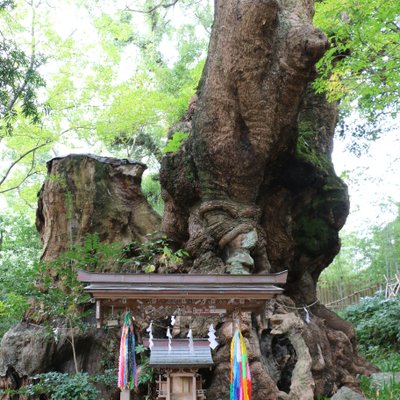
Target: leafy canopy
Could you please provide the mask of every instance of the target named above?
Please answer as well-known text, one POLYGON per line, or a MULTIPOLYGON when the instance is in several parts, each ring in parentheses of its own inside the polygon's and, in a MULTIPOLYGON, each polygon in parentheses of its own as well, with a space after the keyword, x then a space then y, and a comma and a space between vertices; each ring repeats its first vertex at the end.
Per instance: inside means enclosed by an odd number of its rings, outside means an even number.
MULTIPOLYGON (((18 79, 31 78, 32 84, 23 87, 31 94, 26 98, 37 105, 37 118, 33 118, 31 102, 23 106, 23 97, 16 103, 12 121, 12 131, 4 131, 0 138, 0 193, 8 197, 10 203, 22 208, 35 202, 35 195, 45 174, 45 161, 67 148, 72 152, 74 147, 92 147, 89 151, 144 161, 154 169, 158 167, 169 127, 178 121, 184 113, 195 90, 203 67, 212 12, 209 1, 182 0, 173 7, 167 7, 167 3, 137 2, 135 8, 152 12, 139 13, 122 7, 119 1, 105 2, 73 0, 67 3, 59 0, 51 6, 46 2, 16 0, 0 13, 0 21, 8 26, 3 37, 19 51, 20 71, 3 69, 18 90, 18 79), (56 19, 64 12, 70 24, 61 24, 56 19), (33 72, 27 71, 27 63, 33 59, 33 72), (177 24, 174 19, 175 11, 183 15, 177 24), (15 190, 21 200, 14 202, 15 190), (76 21, 84 21, 77 30, 76 21)), ((7 63, 14 65, 10 53, 0 53, 7 63)), ((6 126, 9 120, 4 113, 0 115, 0 123, 6 126)), ((10 86, 5 86, 8 100, 11 95, 10 86)))
MULTIPOLYGON (((2 24, 0 32, 0 139, 4 136, 12 133, 13 127, 17 120, 18 116, 29 118, 33 124, 39 124, 42 105, 38 99, 38 89, 45 86, 45 82, 38 70, 45 60, 42 55, 37 53, 36 45, 36 41, 34 29, 30 32, 30 42, 28 46, 23 46, 18 43, 16 35, 24 29, 22 21, 13 19, 11 12, 15 6, 14 1, 9 1, 5 0, 0 2, 0 20, 2 24)), ((33 12, 31 16, 33 27, 35 15, 33 12)))
POLYGON ((396 116, 400 109, 400 4, 397 0, 324 0, 316 2, 314 23, 326 33, 331 43, 331 47, 318 64, 319 76, 314 85, 317 92, 326 92, 329 100, 334 101, 341 100, 342 108, 349 109, 356 107, 366 119, 372 122, 382 115, 396 116))
POLYGON ((39 236, 32 222, 23 214, 6 214, 0 215, 0 336, 14 324, 21 319, 23 314, 28 306, 28 302, 29 297, 33 291, 33 279, 36 274, 41 247, 39 236))

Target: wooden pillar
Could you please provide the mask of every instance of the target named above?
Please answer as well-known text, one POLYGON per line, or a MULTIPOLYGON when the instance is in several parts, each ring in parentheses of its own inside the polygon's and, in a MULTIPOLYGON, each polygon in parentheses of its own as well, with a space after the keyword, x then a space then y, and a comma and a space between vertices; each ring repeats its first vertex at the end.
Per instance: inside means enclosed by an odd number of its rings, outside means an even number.
POLYGON ((171 400, 171 385, 170 374, 171 373, 167 372, 167 391, 166 400, 171 400))
POLYGON ((130 400, 130 390, 122 390, 120 394, 120 400, 130 400))
POLYGON ((196 400, 197 398, 197 385, 196 378, 196 374, 194 371, 193 376, 193 400, 196 400))

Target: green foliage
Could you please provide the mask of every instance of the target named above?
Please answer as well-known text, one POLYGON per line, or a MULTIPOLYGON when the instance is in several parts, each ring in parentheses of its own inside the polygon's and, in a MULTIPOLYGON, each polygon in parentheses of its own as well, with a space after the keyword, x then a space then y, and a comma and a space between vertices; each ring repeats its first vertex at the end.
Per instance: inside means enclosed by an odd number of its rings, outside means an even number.
POLYGON ((2 39, 0 46, 0 139, 1 144, 0 161, 0 194, 8 194, 19 190, 19 196, 9 196, 10 203, 26 212, 27 206, 36 201, 36 194, 39 188, 39 178, 45 171, 45 162, 48 157, 49 145, 60 139, 62 133, 54 130, 48 123, 54 110, 47 94, 49 87, 45 87, 45 83, 39 70, 52 58, 49 44, 43 24, 43 4, 39 2, 31 2, 15 1, 15 7, 0 11, 0 31, 2 39))
POLYGON ((50 372, 38 375, 34 378, 37 382, 28 386, 26 390, 26 395, 31 396, 36 396, 42 394, 48 396, 53 400, 63 400, 67 399, 72 400, 98 400, 100 394, 93 384, 90 376, 86 373, 69 374, 56 372, 50 372))
POLYGON ((41 246, 38 234, 33 223, 26 215, 20 214, 4 214, 0 216, 0 337, 14 324, 22 318, 23 314, 28 306, 28 300, 33 290, 33 282, 36 275, 41 246))
POLYGON ((60 256, 56 263, 63 265, 69 264, 71 267, 71 259, 75 270, 80 269, 85 269, 83 270, 98 272, 106 270, 111 263, 120 262, 123 245, 118 243, 104 243, 100 241, 100 236, 96 233, 85 235, 85 240, 83 244, 76 244, 70 245, 69 249, 60 256))
POLYGON ((367 350, 364 354, 369 361, 374 365, 376 365, 381 371, 386 372, 400 372, 400 353, 392 349, 388 349, 377 346, 369 346, 367 350))
MULTIPOLYGON (((324 283, 333 284, 340 281, 350 281, 355 279, 359 282, 363 282, 368 288, 371 284, 375 283, 373 277, 367 269, 368 263, 366 257, 370 250, 366 244, 366 239, 358 236, 354 233, 342 234, 341 235, 341 250, 329 267, 322 272, 320 279, 320 284, 324 283)), ((382 279, 382 275, 376 277, 379 283, 382 279)))
POLYGON ((400 77, 398 66, 400 51, 398 44, 400 40, 400 23, 399 19, 400 7, 398 0, 325 0, 316 2, 314 23, 326 33, 331 43, 331 47, 318 64, 319 76, 315 83, 316 92, 326 92, 330 100, 341 100, 343 108, 351 108, 354 102, 367 119, 373 121, 379 115, 383 113, 394 115, 398 113, 400 104, 399 99, 400 77))
POLYGON ((44 306, 44 311, 47 316, 57 320, 64 318, 68 321, 68 325, 73 326, 79 325, 82 318, 82 306, 88 303, 90 296, 83 291, 83 285, 77 279, 77 275, 78 269, 83 269, 89 271, 101 271, 109 268, 110 263, 118 262, 120 259, 123 246, 118 244, 107 244, 101 243, 98 234, 88 234, 83 244, 73 244, 63 253, 58 258, 51 262, 41 263, 37 280, 41 290, 36 296, 44 306))
POLYGON ((376 227, 372 230, 372 234, 370 238, 366 240, 366 245, 368 248, 369 273, 373 273, 383 275, 389 277, 393 277, 394 273, 399 272, 400 254, 400 216, 398 215, 394 220, 382 228, 376 227))
MULTIPOLYGON (((181 0, 173 9, 178 9, 186 16, 184 25, 175 21, 171 8, 158 7, 150 14, 132 13, 127 10, 121 11, 116 2, 78 1, 67 2, 57 1, 50 5, 46 2, 25 2, 15 1, 17 7, 12 10, 10 0, 0 3, 5 8, 0 10, 0 20, 8 28, 0 31, 7 40, 15 39, 15 47, 30 56, 34 45, 37 62, 46 60, 46 87, 40 87, 40 101, 46 106, 38 108, 40 115, 40 124, 34 125, 28 115, 36 98, 26 95, 26 105, 23 109, 20 101, 13 122, 13 135, 1 138, 0 167, 0 193, 10 194, 7 198, 10 205, 22 208, 33 204, 41 181, 45 174, 45 161, 53 155, 49 150, 65 145, 72 152, 74 146, 90 146, 92 152, 100 152, 106 148, 113 156, 131 158, 145 162, 154 169, 158 167, 162 156, 161 148, 169 128, 182 117, 195 90, 201 74, 206 53, 208 32, 212 21, 212 10, 209 1, 181 0), (60 25, 57 19, 62 12, 72 13, 76 18, 86 22, 78 30, 60 25), (20 195, 17 200, 12 195, 17 189, 20 195), (22 47, 31 42, 32 46, 22 47)), ((31 81, 40 85, 39 76, 30 73, 31 81)), ((12 58, 3 53, 5 65, 13 62, 12 58)), ((10 71, 11 79, 17 80, 19 73, 10 71)), ((27 62, 20 53, 21 61, 27 62)), ((143 7, 151 6, 146 2, 143 7)))
MULTIPOLYGON (((396 372, 400 371, 400 298, 385 299, 382 293, 377 293, 375 296, 362 299, 360 303, 346 308, 341 314, 341 316, 353 323, 356 331, 359 349, 369 361, 385 372, 396 372)), ((367 399, 371 399, 382 400, 386 399, 394 400, 400 397, 400 384, 395 382, 394 380, 387 384, 379 385, 373 384, 369 377, 362 376, 360 378, 361 388, 367 399)))
MULTIPOLYGON (((136 9, 152 9, 150 13, 130 13, 128 9, 110 14, 103 12, 95 22, 101 41, 102 48, 115 61, 111 68, 116 73, 115 62, 123 63, 127 52, 135 54, 135 62, 130 62, 128 71, 124 79, 107 80, 100 90, 100 97, 110 105, 99 113, 96 124, 96 134, 112 151, 125 152, 126 156, 138 159, 144 158, 160 161, 162 141, 171 125, 181 118, 187 108, 190 99, 194 93, 203 67, 207 42, 207 35, 198 35, 199 27, 192 23, 179 26, 171 18, 168 6, 165 10, 161 5, 153 8, 151 2, 138 3, 136 9), (168 57, 170 53, 174 54, 173 58, 168 57), (167 42, 168 51, 164 50, 167 42)), ((188 3, 193 7, 191 17, 185 20, 190 21, 197 18, 203 26, 208 28, 210 11, 204 4, 195 4, 191 1, 182 1, 175 6, 188 14, 188 3)))
POLYGON ((353 323, 356 330, 358 342, 363 351, 368 354, 369 349, 373 346, 378 346, 382 349, 400 349, 400 297, 386 299, 380 293, 373 297, 366 297, 358 304, 347 307, 343 313, 343 317, 353 323))
POLYGON ((149 273, 158 270, 164 272, 175 272, 180 270, 183 266, 184 258, 188 256, 187 252, 181 249, 175 251, 171 248, 167 238, 162 236, 161 238, 149 239, 142 243, 134 242, 124 248, 124 255, 127 260, 125 268, 134 269, 135 272, 144 272, 149 273))
POLYGON ((13 126, 19 114, 32 120, 34 124, 40 123, 40 104, 37 97, 38 89, 45 86, 45 82, 38 72, 39 67, 43 64, 44 60, 42 56, 37 56, 34 51, 34 44, 30 55, 16 45, 13 40, 9 39, 4 37, 0 43, 0 138, 13 133, 13 126))
POLYGON ((98 374, 93 377, 92 378, 94 383, 97 383, 102 384, 110 388, 115 388, 117 387, 118 379, 118 371, 114 368, 110 369, 106 369, 103 374, 98 374))
POLYGON ((147 175, 143 177, 141 187, 142 191, 146 198, 149 203, 152 207, 159 215, 163 214, 164 207, 164 203, 161 196, 161 185, 159 179, 155 179, 152 175, 147 175))
POLYGON ((72 349, 75 367, 75 371, 79 373, 75 345, 75 338, 76 330, 85 330, 84 318, 90 311, 87 306, 90 301, 90 295, 84 292, 84 286, 77 279, 77 274, 79 267, 88 270, 99 270, 103 268, 108 268, 108 264, 120 256, 122 246, 102 244, 97 234, 87 235, 84 244, 73 244, 54 261, 41 263, 39 273, 37 277, 37 284, 40 289, 35 296, 37 307, 36 314, 47 321, 49 326, 49 333, 60 327, 67 332, 72 349))
POLYGON ((0 11, 5 9, 7 8, 11 8, 15 6, 15 2, 12 0, 1 0, 0 3, 0 11))
MULTIPOLYGON (((83 244, 72 244, 66 251, 53 261, 40 264, 39 272, 36 278, 36 282, 40 290, 35 293, 32 289, 39 306, 36 312, 54 325, 52 329, 62 326, 73 335, 74 329, 86 329, 82 322, 91 296, 84 292, 82 283, 77 280, 78 268, 90 271, 109 271, 112 265, 118 266, 119 271, 152 273, 157 269, 163 269, 167 272, 173 272, 182 267, 184 258, 188 254, 183 250, 174 251, 170 248, 166 238, 160 238, 148 240, 143 243, 134 242, 125 247, 120 244, 107 244, 101 243, 98 234, 88 234, 83 244)), ((71 335, 71 345, 74 346, 74 339, 71 335)), ((2 304, 0 310, 4 308, 2 304)))
POLYGON ((399 243, 400 233, 400 218, 398 215, 393 221, 382 227, 378 226, 373 227, 368 235, 364 235, 352 233, 344 234, 341 237, 342 244, 340 252, 331 265, 325 270, 321 276, 321 280, 332 283, 338 280, 348 280, 357 279, 358 282, 363 282, 365 287, 369 287, 375 284, 383 284, 385 281, 385 277, 393 277, 395 273, 399 271, 400 259, 400 247, 399 243))
MULTIPOLYGON (((99 390, 95 387, 98 383, 112 389, 117 387, 117 381, 118 371, 115 369, 107 369, 103 374, 90 375, 84 372, 79 372, 74 374, 55 372, 49 372, 37 375, 33 377, 33 383, 16 390, 0 390, 0 395, 22 395, 31 398, 37 398, 44 395, 48 398, 54 400, 96 400, 101 399, 99 390)), ((153 370, 148 366, 149 359, 146 353, 148 350, 141 345, 137 345, 136 351, 139 356, 138 365, 139 370, 138 385, 142 385, 153 381, 153 370)))
POLYGON ((317 150, 315 142, 315 138, 317 134, 314 130, 310 123, 304 121, 300 121, 298 128, 298 137, 296 145, 296 157, 297 157, 310 163, 324 172, 326 172, 330 169, 329 161, 326 155, 317 150))
POLYGON ((360 377, 361 388, 364 394, 368 400, 395 400, 400 398, 400 383, 396 382, 394 379, 387 383, 380 385, 373 384, 370 378, 363 376, 360 377))
POLYGON ((153 374, 154 376, 153 370, 149 365, 149 356, 148 354, 149 350, 139 343, 137 346, 136 344, 135 352, 138 356, 139 360, 138 361, 139 370, 138 371, 138 385, 142 385, 151 382, 153 379, 153 374))
POLYGON ((166 145, 163 149, 164 154, 165 153, 170 153, 175 152, 179 150, 183 142, 188 138, 189 134, 185 132, 176 131, 168 141, 166 145))

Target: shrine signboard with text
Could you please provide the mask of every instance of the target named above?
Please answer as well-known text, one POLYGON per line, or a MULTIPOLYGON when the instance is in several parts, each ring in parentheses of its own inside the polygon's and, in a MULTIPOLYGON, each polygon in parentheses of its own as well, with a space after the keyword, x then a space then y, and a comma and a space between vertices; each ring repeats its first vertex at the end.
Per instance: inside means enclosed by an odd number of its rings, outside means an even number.
POLYGON ((166 299, 102 299, 100 304, 104 307, 126 308, 135 310, 135 315, 139 315, 145 317, 151 316, 155 318, 160 318, 166 315, 186 316, 197 315, 217 315, 226 314, 237 310, 253 312, 262 311, 265 305, 265 300, 241 299, 215 299, 205 298, 201 300, 197 299, 174 299, 176 300, 166 299))

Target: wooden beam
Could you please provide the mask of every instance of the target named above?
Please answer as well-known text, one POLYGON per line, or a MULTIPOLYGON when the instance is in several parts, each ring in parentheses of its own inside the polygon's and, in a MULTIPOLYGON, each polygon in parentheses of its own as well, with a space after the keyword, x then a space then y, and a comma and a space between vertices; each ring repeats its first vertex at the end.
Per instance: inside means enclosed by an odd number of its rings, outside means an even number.
POLYGON ((178 287, 173 289, 157 288, 153 287, 145 288, 141 290, 134 286, 130 287, 100 287, 92 285, 86 287, 85 291, 91 293, 97 299, 176 299, 191 299, 195 300, 214 299, 216 300, 221 299, 270 299, 283 292, 283 289, 272 286, 254 286, 251 288, 245 288, 235 287, 229 288, 223 287, 210 290, 206 287, 201 290, 192 290, 192 288, 178 287))

